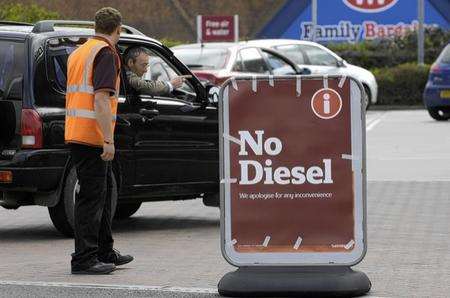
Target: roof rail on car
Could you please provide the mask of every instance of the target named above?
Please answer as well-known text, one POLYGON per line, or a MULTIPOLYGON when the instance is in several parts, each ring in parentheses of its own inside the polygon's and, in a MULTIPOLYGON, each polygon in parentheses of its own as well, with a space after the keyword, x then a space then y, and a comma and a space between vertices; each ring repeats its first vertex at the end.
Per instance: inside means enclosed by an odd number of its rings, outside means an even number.
MULTIPOLYGON (((40 21, 35 24, 32 31, 34 33, 40 33, 56 31, 54 30, 55 25, 76 26, 90 27, 94 28, 95 23, 91 21, 71 20, 43 20, 45 21, 40 21)), ((127 25, 122 25, 122 30, 129 34, 141 35, 145 36, 144 34, 135 28, 127 25)))
POLYGON ((0 26, 2 25, 6 25, 23 26, 33 26, 33 24, 24 22, 9 21, 5 20, 0 20, 0 26))

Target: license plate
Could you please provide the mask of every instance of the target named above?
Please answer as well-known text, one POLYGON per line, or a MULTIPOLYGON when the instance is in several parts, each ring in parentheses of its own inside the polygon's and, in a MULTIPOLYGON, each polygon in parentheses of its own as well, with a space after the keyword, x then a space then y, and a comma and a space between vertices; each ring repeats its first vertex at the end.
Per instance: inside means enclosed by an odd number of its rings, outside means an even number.
POLYGON ((444 90, 440 92, 440 96, 441 98, 450 99, 450 90, 444 90))

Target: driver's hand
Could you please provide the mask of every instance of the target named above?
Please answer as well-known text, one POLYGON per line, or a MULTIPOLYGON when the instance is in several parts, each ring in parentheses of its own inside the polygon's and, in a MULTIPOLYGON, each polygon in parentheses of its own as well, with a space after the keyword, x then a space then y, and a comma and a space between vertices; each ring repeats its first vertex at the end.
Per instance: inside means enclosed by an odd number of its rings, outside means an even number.
POLYGON ((184 77, 180 77, 179 76, 172 78, 170 81, 170 82, 172 85, 174 89, 180 88, 183 84, 185 79, 184 77))

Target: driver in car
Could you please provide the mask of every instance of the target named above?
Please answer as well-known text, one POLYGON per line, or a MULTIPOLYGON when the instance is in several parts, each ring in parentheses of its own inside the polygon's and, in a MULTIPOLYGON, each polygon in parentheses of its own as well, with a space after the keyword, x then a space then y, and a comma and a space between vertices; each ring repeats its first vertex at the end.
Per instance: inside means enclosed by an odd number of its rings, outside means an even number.
POLYGON ((173 90, 181 87, 185 81, 185 77, 181 76, 174 77, 169 81, 152 80, 150 81, 144 79, 143 76, 147 72, 149 65, 149 57, 148 50, 142 47, 132 47, 125 52, 124 59, 127 83, 127 93, 131 95, 138 95, 142 94, 154 96, 156 95, 165 96, 170 96, 173 90))

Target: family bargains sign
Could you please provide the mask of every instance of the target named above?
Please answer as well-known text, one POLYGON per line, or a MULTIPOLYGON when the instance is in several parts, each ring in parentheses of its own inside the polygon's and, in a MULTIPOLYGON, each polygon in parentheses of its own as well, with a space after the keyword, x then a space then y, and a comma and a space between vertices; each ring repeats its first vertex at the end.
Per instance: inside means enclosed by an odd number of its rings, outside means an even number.
MULTIPOLYGON (((318 4, 317 17, 317 25, 315 29, 316 41, 323 42, 357 42, 365 40, 372 40, 378 38, 389 38, 401 36, 418 28, 417 14, 418 8, 417 0, 337 0, 333 1, 323 0, 317 0, 318 4)), ((286 38, 311 40, 313 35, 313 25, 311 21, 311 1, 296 0, 297 2, 289 1, 259 34, 260 37, 286 38)), ((425 25, 450 29, 450 3, 446 0, 425 0, 425 25)))

